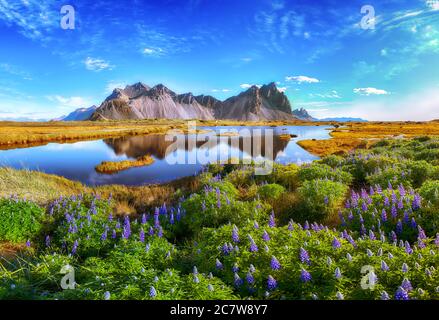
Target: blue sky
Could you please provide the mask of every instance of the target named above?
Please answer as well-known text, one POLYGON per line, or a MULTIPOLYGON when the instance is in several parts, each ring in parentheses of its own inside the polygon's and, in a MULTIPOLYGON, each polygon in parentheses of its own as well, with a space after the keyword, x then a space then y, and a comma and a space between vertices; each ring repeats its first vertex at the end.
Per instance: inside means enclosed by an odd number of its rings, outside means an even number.
POLYGON ((156 0, 93 1, 55 0, 0 0, 0 118, 21 117, 36 118, 52 118, 68 113, 74 109, 101 103, 113 88, 140 81, 150 85, 162 83, 178 93, 210 94, 220 99, 235 95, 251 85, 259 85, 274 81, 289 96, 294 108, 303 107, 316 117, 352 116, 376 120, 424 120, 439 118, 439 0, 410 0, 312 1, 290 0, 156 0), (59 23, 64 15, 59 12, 64 5, 72 5, 75 10, 75 29, 64 30, 59 23), (375 13, 374 19, 365 22, 374 29, 366 29, 361 22, 367 13, 361 13, 361 8, 366 5, 373 6, 375 13))

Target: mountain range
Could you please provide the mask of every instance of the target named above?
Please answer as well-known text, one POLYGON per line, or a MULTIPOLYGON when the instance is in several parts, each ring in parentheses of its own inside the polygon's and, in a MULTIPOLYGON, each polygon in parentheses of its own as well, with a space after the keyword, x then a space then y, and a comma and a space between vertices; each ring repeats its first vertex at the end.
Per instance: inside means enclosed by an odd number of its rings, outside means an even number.
POLYGON ((191 93, 178 94, 161 84, 151 87, 139 82, 122 88, 116 88, 99 107, 80 108, 69 114, 53 120, 54 121, 116 120, 137 119, 177 119, 224 120, 252 121, 279 120, 326 121, 338 121, 342 122, 355 121, 367 121, 362 119, 350 118, 337 118, 317 119, 313 117, 303 108, 292 111, 292 106, 287 96, 273 83, 261 86, 253 86, 238 95, 222 101, 208 95, 199 95, 195 96, 191 93))
POLYGON ((253 86, 246 91, 225 101, 221 101, 211 96, 201 95, 195 96, 191 93, 178 94, 161 84, 151 88, 141 82, 127 86, 123 89, 117 88, 112 93, 88 119, 93 120, 104 120, 113 119, 117 120, 130 119, 155 119, 159 118, 170 119, 200 119, 205 120, 224 119, 249 121, 268 120, 292 120, 297 118, 292 114, 291 105, 286 95, 277 88, 275 82, 259 87, 253 86))

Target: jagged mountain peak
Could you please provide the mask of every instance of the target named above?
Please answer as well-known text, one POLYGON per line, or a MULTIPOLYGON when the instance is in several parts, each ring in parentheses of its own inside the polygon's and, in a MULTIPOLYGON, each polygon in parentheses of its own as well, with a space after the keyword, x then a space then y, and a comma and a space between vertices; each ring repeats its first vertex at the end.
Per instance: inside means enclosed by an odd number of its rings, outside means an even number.
POLYGON ((257 120, 290 120, 295 118, 292 114, 291 105, 286 95, 277 88, 276 83, 273 82, 263 86, 253 86, 238 95, 223 101, 207 95, 194 96, 192 92, 181 94, 177 94, 169 89, 164 84, 159 84, 151 88, 140 82, 122 89, 117 89, 108 97, 91 118, 96 120, 101 119, 144 119, 159 118, 182 119, 214 119, 257 120))

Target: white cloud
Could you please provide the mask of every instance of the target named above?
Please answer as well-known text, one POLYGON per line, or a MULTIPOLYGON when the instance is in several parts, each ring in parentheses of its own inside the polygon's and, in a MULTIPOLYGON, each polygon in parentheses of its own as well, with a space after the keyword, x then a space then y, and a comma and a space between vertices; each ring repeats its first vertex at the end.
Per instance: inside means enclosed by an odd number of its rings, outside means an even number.
POLYGON ((161 56, 165 53, 163 49, 161 48, 153 48, 147 47, 142 50, 142 52, 144 55, 153 56, 161 56))
POLYGON ((87 57, 84 63, 87 69, 92 71, 111 70, 112 70, 114 66, 113 66, 108 62, 104 60, 95 58, 87 57))
POLYGON ((356 88, 352 91, 357 94, 369 96, 370 95, 386 95, 391 94, 385 90, 369 87, 367 88, 356 88))
POLYGON ((240 87, 243 89, 248 89, 252 87, 253 86, 261 87, 261 85, 257 85, 244 83, 245 84, 241 84, 240 87))
POLYGON ((288 88, 286 87, 277 87, 278 91, 283 93, 287 91, 288 88))
POLYGON ((124 82, 123 82, 112 81, 108 82, 106 87, 105 89, 105 93, 109 93, 113 92, 113 90, 117 88, 121 88, 121 89, 125 88, 127 84, 124 82))
POLYGON ((246 57, 245 58, 241 58, 241 61, 248 63, 254 60, 252 59, 254 58, 246 57))
POLYGON ((320 81, 320 80, 315 78, 301 75, 302 76, 287 76, 285 79, 285 81, 290 82, 292 81, 300 84, 305 83, 319 83, 320 81))
POLYGON ((439 10, 439 1, 437 0, 426 0, 426 5, 434 11, 439 10))
POLYGON ((59 95, 56 95, 52 96, 47 96, 47 99, 53 102, 58 103, 61 107, 78 108, 87 107, 92 105, 93 104, 88 101, 89 100, 82 97, 75 96, 71 97, 64 97, 59 95))

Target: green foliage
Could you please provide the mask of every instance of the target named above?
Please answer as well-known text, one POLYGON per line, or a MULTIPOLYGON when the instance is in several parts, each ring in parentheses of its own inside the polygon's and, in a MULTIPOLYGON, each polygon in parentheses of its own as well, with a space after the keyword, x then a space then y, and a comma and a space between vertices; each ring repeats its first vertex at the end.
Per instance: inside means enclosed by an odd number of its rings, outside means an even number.
POLYGON ((262 199, 266 199, 267 200, 271 199, 272 200, 278 199, 281 194, 285 192, 285 188, 283 186, 276 184, 266 184, 261 186, 260 186, 258 190, 258 193, 262 199))
POLYGON ((342 206, 344 200, 348 190, 347 186, 341 183, 328 180, 313 180, 309 181, 305 181, 301 187, 298 190, 299 203, 293 218, 302 221, 332 222, 336 216, 338 211, 342 206))
POLYGON ((435 180, 437 181, 426 181, 419 190, 419 192, 422 197, 422 198, 431 203, 435 206, 439 206, 439 181, 435 180))
POLYGON ((310 165, 301 167, 298 174, 300 180, 302 181, 321 179, 327 179, 343 183, 349 185, 352 183, 353 178, 351 174, 342 170, 339 168, 333 168, 328 165, 324 164, 312 164, 310 165))
POLYGON ((7 241, 15 243, 23 242, 36 236, 41 231, 44 214, 44 210, 32 202, 13 199, 0 199, 0 241, 7 241))

